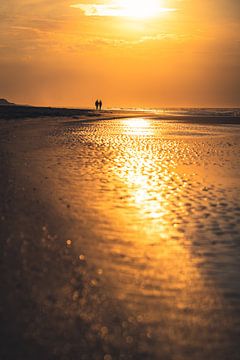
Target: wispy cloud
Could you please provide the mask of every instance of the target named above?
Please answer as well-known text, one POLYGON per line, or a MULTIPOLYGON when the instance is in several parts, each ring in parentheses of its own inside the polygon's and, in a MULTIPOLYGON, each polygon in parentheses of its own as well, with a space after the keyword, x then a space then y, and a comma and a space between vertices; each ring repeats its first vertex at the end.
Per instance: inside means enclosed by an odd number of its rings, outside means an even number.
POLYGON ((141 0, 129 2, 129 1, 117 1, 112 0, 107 4, 83 4, 81 3, 70 5, 70 7, 82 10, 85 16, 91 16, 114 17, 149 17, 156 16, 162 13, 177 11, 173 8, 168 8, 160 7, 158 0, 141 0))
POLYGON ((85 16, 119 16, 120 7, 115 5, 108 5, 90 4, 75 4, 70 6, 73 8, 76 8, 81 10, 84 12, 85 16))
POLYGON ((149 35, 143 36, 133 40, 121 38, 116 38, 100 37, 102 38, 97 37, 93 39, 81 39, 80 43, 79 40, 71 47, 71 51, 76 51, 83 48, 92 49, 96 50, 97 48, 101 48, 105 46, 119 49, 120 47, 125 48, 130 48, 143 45, 147 43, 162 42, 182 42, 188 40, 188 38, 172 33, 160 33, 155 35, 149 35))

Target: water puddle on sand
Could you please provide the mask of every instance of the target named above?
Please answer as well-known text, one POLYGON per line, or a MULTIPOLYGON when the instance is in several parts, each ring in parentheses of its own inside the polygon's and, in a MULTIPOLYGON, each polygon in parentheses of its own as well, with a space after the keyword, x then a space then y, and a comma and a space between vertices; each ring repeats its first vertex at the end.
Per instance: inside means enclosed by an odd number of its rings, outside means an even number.
MULTIPOLYGON (((98 275, 87 278, 84 285, 89 290, 75 295, 72 317, 84 317, 84 313, 93 314, 86 317, 92 328, 101 333, 109 359, 215 359, 238 358, 240 350, 236 340, 240 334, 239 311, 240 289, 238 284, 240 252, 239 235, 239 191, 236 180, 239 167, 239 129, 214 126, 170 123, 141 118, 123 120, 87 122, 71 125, 67 123, 51 134, 50 141, 54 142, 55 158, 48 154, 51 159, 48 164, 54 191, 71 206, 69 211, 73 217, 72 232, 75 253, 96 269, 98 275), (94 312, 104 312, 105 325, 94 312), (121 356, 121 350, 125 345, 128 350, 121 356), (111 300, 115 305, 114 311, 110 307, 111 300), (103 287, 109 299, 102 295, 103 287), (89 293, 95 291, 89 303, 89 293)), ((91 336, 95 336, 95 330, 90 330, 91 336)))

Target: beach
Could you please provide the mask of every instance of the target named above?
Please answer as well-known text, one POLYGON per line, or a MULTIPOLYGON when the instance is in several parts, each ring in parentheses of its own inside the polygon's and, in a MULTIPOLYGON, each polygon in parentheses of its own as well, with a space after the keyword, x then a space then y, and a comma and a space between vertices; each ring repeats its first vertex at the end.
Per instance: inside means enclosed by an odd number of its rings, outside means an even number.
POLYGON ((239 221, 240 117, 230 113, 226 116, 199 114, 193 115, 135 111, 112 110, 101 112, 86 110, 63 110, 22 110, 21 116, 15 116, 17 110, 12 107, 0 115, 0 161, 1 289, 0 311, 1 321, 1 341, 0 358, 6 360, 54 359, 109 360, 121 359, 178 360, 236 360, 240 358, 240 293, 239 278, 240 264, 239 221))

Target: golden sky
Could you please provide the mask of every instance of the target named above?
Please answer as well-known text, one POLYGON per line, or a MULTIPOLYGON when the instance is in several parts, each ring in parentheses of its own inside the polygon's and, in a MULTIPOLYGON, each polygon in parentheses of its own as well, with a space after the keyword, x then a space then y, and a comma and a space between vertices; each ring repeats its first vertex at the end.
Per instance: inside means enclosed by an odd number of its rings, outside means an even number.
POLYGON ((91 106, 96 98, 102 98, 105 106, 135 106, 139 107, 186 106, 240 106, 240 0, 89 0, 0 0, 0 96, 15 102, 39 105, 68 106, 91 106))

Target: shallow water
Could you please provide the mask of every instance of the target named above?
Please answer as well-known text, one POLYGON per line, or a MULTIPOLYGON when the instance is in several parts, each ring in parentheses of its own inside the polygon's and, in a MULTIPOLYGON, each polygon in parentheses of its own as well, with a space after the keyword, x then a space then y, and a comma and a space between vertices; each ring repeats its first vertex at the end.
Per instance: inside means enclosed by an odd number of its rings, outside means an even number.
POLYGON ((82 351, 81 359, 240 359, 239 337, 240 333, 240 242, 239 163, 240 126, 219 126, 188 124, 139 118, 118 120, 70 122, 53 127, 48 135, 49 147, 36 149, 26 157, 29 162, 33 161, 39 178, 48 171, 50 192, 59 200, 54 202, 55 212, 71 217, 70 240, 67 244, 78 263, 73 263, 74 273, 69 284, 58 291, 58 307, 72 319, 86 322, 88 330, 80 334, 85 343, 84 352, 77 344, 76 325, 65 324, 67 331, 72 334, 64 354, 58 349, 58 358, 64 358, 77 349, 82 351), (64 291, 71 294, 71 299, 66 303, 64 291))

